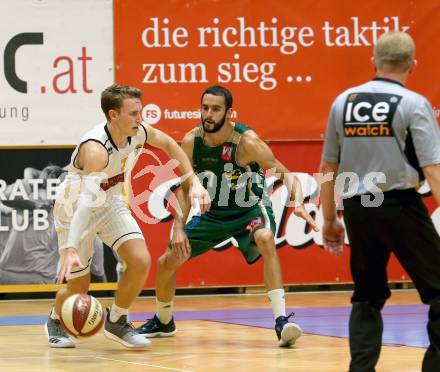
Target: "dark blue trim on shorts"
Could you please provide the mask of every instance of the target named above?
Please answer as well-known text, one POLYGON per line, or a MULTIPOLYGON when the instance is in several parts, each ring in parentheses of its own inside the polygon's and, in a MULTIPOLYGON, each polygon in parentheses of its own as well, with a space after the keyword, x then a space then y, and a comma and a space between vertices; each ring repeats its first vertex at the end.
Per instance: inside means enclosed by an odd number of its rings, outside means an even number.
POLYGON ((204 215, 197 215, 190 221, 184 229, 185 233, 187 233, 196 227, 196 226, 201 220, 203 216, 204 215))
POLYGON ((139 232, 130 232, 128 233, 127 233, 121 236, 115 240, 111 246, 111 248, 113 248, 117 241, 124 237, 125 236, 132 234, 136 234, 141 235, 143 234, 139 232))

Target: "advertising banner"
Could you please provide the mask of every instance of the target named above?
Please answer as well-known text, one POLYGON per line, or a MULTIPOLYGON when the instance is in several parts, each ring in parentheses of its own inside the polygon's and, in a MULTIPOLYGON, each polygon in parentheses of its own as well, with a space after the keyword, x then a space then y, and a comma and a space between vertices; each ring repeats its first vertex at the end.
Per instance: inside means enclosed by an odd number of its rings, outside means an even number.
POLYGON ((144 88, 144 119, 180 140, 198 119, 201 93, 208 86, 218 84, 228 87, 234 95, 235 107, 242 121, 252 126, 264 139, 280 141, 322 139, 330 105, 336 95, 350 86, 362 83, 372 77, 374 72, 370 59, 373 45, 381 34, 389 30, 407 31, 415 38, 418 67, 408 86, 431 99, 438 117, 440 105, 440 93, 435 82, 440 80, 440 71, 437 65, 440 47, 438 28, 440 17, 438 3, 428 0, 414 1, 404 0, 356 2, 347 0, 331 1, 322 0, 274 1, 233 0, 211 1, 184 0, 160 1, 114 0, 114 11, 116 80, 144 88))
MULTIPOLYGON (((313 175, 319 168, 323 136, 330 106, 336 95, 351 86, 363 83, 375 74, 370 61, 373 45, 381 34, 389 30, 407 31, 415 38, 418 64, 414 76, 410 76, 408 87, 428 97, 433 105, 436 117, 440 117, 440 91, 435 83, 440 80, 438 27, 440 14, 437 2, 400 0, 359 2, 314 0, 257 0, 175 0, 171 1, 99 0, 23 0, 0 2, 0 112, 0 292, 4 284, 54 284, 59 258, 52 209, 60 173, 69 162, 73 147, 84 133, 104 119, 100 106, 99 93, 114 81, 139 87, 144 91, 142 116, 145 121, 180 141, 186 132, 200 123, 200 96, 208 86, 219 84, 228 87, 234 95, 233 119, 250 126, 268 143, 278 159, 300 177, 306 198, 306 207, 322 226, 317 183, 313 175), (43 146, 59 148, 24 149, 43 146)), ((268 182, 275 185, 271 197, 276 223, 275 240, 281 260, 285 285, 351 282, 349 267, 349 247, 337 258, 322 250, 322 232, 314 232, 286 206, 286 190, 276 178, 268 178, 268 182)), ((167 202, 179 180, 172 163, 162 154, 146 146, 132 174, 132 211, 143 232, 152 257, 152 268, 145 287, 153 289, 157 259, 168 246, 174 211, 167 202)), ((183 265, 177 272, 177 287, 263 285, 262 259, 248 266, 232 240, 226 239, 224 243, 183 265)), ((110 249, 97 239, 91 269, 93 281, 115 283, 123 267, 110 249)), ((420 189, 436 227, 440 232, 440 208, 436 208, 428 187, 420 189)), ((389 279, 393 281, 409 280, 408 276, 393 257, 389 267, 389 279)))
POLYGON ((75 144, 86 131, 104 118, 99 109, 99 97, 102 90, 113 82, 113 35, 112 2, 108 0, 87 1, 53 0, 0 1, 0 92, 0 146, 43 146, 54 145, 58 146, 75 144))
MULTIPOLYGON (((270 199, 272 203, 276 225, 276 233, 275 240, 280 258, 285 284, 342 283, 352 282, 349 264, 349 246, 345 247, 344 254, 336 257, 325 251, 322 246, 322 232, 314 232, 307 227, 305 221, 295 216, 292 209, 286 206, 287 191, 283 185, 276 185, 270 199)), ((136 202, 132 206, 141 225, 154 263, 166 248, 169 241, 173 218, 171 213, 172 209, 166 207, 169 193, 178 180, 156 182, 164 176, 157 166, 167 164, 168 159, 162 156, 158 159, 147 152, 140 159, 133 173, 133 189, 136 202), (141 202, 145 195, 153 195, 148 202, 141 202), (150 172, 143 171, 147 166, 150 172)), ((210 251, 189 261, 177 270, 177 286, 182 287, 263 285, 263 260, 259 259, 255 264, 248 265, 240 252, 229 239, 210 251)), ((286 143, 280 142, 272 143, 271 147, 277 158, 300 178, 306 199, 306 207, 316 219, 319 226, 322 227, 322 213, 317 196, 318 185, 313 175, 318 172, 321 153, 322 143, 318 141, 307 143, 286 143)), ((437 208, 427 186, 418 190, 423 196, 437 230, 440 231, 440 208, 437 208)), ((389 281, 411 280, 392 254, 388 270, 389 281)), ((146 285, 150 287, 154 286, 156 265, 154 264, 146 285)))
MULTIPOLYGON (((59 258, 56 232, 54 227, 53 204, 60 181, 57 177, 70 159, 72 149, 18 149, 14 150, 0 150, 0 166, 3 172, 0 181, 0 293, 4 285, 22 284, 54 284, 56 276, 59 258)), ((292 209, 286 206, 286 190, 275 178, 268 178, 269 184, 275 182, 274 191, 270 197, 273 207, 276 224, 276 242, 286 284, 302 284, 351 282, 348 246, 342 256, 334 257, 322 249, 322 233, 309 230, 304 221, 294 215, 292 209)), ((174 164, 163 154, 146 146, 132 174, 132 188, 131 209, 143 232, 152 258, 152 269, 145 286, 151 289, 154 285, 157 258, 167 249, 174 213, 171 195, 175 185, 179 182, 174 164)), ((184 264, 177 272, 177 285, 184 288, 210 286, 243 286, 263 284, 263 267, 261 259, 249 266, 232 240, 227 239, 223 243, 206 253, 184 264)), ((317 173, 322 142, 300 143, 286 143, 278 142, 270 145, 277 158, 298 175, 303 186, 307 209, 315 216, 319 226, 322 226, 322 215, 317 197, 318 185, 312 174, 317 173)), ((123 266, 117 259, 112 250, 97 239, 95 243, 95 253, 91 265, 92 281, 96 283, 116 282, 123 266)), ((436 226, 440 231, 440 208, 435 208, 433 199, 425 186, 421 191, 436 226)), ((393 258, 389 267, 389 279, 393 281, 409 280, 408 276, 393 258)))

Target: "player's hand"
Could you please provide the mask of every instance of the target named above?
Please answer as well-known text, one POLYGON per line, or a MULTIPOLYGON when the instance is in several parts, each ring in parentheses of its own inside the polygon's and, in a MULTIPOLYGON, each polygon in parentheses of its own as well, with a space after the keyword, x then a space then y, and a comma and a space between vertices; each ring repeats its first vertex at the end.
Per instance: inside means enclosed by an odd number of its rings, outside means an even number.
POLYGON ((61 255, 62 264, 57 281, 57 284, 62 284, 70 275, 73 267, 77 267, 80 269, 86 268, 82 264, 75 248, 66 248, 61 255))
POLYGON ((301 205, 297 205, 294 210, 294 214, 298 217, 302 218, 312 227, 315 232, 319 231, 319 228, 316 223, 312 216, 309 214, 305 208, 304 204, 299 204, 301 205))
POLYGON ((345 230, 341 222, 337 218, 332 221, 324 221, 323 228, 323 239, 324 249, 330 253, 337 256, 342 254, 343 252, 345 234, 345 230))
POLYGON ((184 262, 190 257, 191 251, 189 241, 186 234, 182 228, 173 228, 173 234, 171 243, 173 255, 180 261, 184 262))
POLYGON ((189 196, 191 201, 192 206, 199 207, 202 214, 206 212, 210 209, 211 205, 211 199, 208 192, 202 185, 199 180, 197 176, 193 176, 191 180, 191 184, 189 192, 189 196))

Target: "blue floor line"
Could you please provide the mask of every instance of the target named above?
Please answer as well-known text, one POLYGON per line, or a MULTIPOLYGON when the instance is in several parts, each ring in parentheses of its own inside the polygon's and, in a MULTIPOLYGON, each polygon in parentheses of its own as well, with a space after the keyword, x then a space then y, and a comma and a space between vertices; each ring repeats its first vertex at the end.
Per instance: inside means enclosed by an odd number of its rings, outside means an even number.
MULTIPOLYGON (((420 347, 427 347, 429 343, 426 326, 428 307, 424 305, 390 305, 385 307, 382 312, 384 323, 383 343, 387 344, 420 347)), ((294 312, 294 321, 298 323, 306 334, 313 334, 317 335, 348 338, 348 321, 351 307, 345 307, 324 307, 302 308, 289 308, 289 313, 294 312)), ((216 321, 225 323, 273 329, 274 323, 271 309, 241 309, 239 310, 180 311, 175 311, 174 316, 177 321, 194 320, 203 320, 216 321)), ((47 319, 47 315, 39 315, 35 316, 0 316, 0 326, 43 325, 47 319)), ((142 322, 152 317, 154 313, 138 312, 130 313, 130 320, 134 322, 142 322)))

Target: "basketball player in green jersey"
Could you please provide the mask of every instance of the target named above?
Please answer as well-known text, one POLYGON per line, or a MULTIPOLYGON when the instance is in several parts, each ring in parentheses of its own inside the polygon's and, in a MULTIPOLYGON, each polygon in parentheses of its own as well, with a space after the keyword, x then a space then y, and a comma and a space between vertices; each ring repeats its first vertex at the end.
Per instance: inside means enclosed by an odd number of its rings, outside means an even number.
POLYGON ((190 258, 200 255, 227 239, 234 237, 247 262, 252 264, 262 255, 264 262, 264 279, 275 320, 275 328, 280 346, 291 346, 302 335, 301 327, 290 321, 286 313, 281 268, 274 241, 275 223, 268 195, 265 186, 264 170, 270 170, 281 176, 295 205, 295 214, 303 218, 317 231, 318 229, 314 221, 304 208, 301 187, 296 177, 280 162, 276 159, 268 146, 248 127, 240 123, 231 121, 232 111, 232 95, 225 87, 214 86, 207 89, 202 96, 201 114, 202 124, 185 135, 181 146, 192 162, 195 171, 203 181, 211 196, 212 201, 211 208, 207 213, 195 216, 185 225, 190 209, 189 192, 181 187, 176 193, 183 213, 176 216, 173 228, 173 236, 168 249, 158 260, 156 283, 157 314, 148 322, 137 328, 137 332, 147 337, 172 336, 176 331, 172 313, 172 305, 175 292, 175 270, 190 258))

